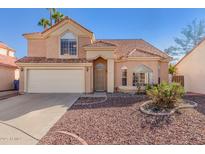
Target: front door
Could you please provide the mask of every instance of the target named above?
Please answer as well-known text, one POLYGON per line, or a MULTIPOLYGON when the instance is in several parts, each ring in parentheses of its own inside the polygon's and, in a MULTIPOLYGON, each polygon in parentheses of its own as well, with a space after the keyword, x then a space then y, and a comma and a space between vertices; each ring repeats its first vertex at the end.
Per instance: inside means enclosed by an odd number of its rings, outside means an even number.
POLYGON ((98 64, 97 62, 94 68, 95 69, 94 72, 95 78, 94 76, 94 81, 95 91, 106 91, 106 64, 102 62, 99 62, 98 64))

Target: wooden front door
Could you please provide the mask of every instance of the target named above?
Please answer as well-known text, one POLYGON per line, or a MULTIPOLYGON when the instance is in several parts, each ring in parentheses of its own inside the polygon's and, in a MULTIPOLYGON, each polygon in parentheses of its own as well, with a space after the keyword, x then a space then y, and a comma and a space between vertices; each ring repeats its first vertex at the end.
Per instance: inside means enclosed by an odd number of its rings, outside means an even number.
POLYGON ((101 61, 100 61, 96 63, 94 69, 94 81, 95 91, 106 91, 106 83, 107 82, 106 78, 107 80, 106 75, 106 63, 105 63, 101 61))

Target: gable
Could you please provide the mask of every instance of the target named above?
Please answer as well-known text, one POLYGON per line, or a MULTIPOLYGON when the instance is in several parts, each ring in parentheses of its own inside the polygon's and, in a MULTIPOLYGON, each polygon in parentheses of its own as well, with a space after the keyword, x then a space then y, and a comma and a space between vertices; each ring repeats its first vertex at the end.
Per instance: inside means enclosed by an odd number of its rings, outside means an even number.
POLYGON ((72 22, 68 21, 66 21, 66 22, 56 27, 56 28, 49 31, 43 32, 43 35, 47 36, 52 35, 61 35, 61 34, 66 32, 67 31, 68 31, 78 36, 83 36, 92 38, 90 37, 92 37, 92 33, 91 33, 79 26, 72 22))
POLYGON ((71 31, 69 32, 73 33, 78 36, 90 37, 90 38, 94 39, 94 37, 93 32, 92 32, 76 22, 70 18, 66 17, 61 21, 59 22, 47 29, 42 32, 32 33, 23 34, 24 37, 28 39, 39 39, 46 38, 53 35, 61 35, 61 34, 66 32, 67 31, 71 31))

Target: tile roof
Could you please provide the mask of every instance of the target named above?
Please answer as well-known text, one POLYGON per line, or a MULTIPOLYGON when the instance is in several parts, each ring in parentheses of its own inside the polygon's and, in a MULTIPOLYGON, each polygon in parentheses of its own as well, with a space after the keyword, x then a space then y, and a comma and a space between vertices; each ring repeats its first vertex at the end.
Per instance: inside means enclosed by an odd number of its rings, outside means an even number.
POLYGON ((0 54, 0 66, 16 67, 17 69, 17 64, 16 66, 15 61, 18 60, 14 57, 7 56, 3 55, 0 54))
POLYGON ((112 43, 104 41, 95 41, 94 43, 83 46, 86 47, 115 47, 116 45, 112 43))
POLYGON ((86 58, 78 59, 68 59, 54 58, 38 57, 24 57, 16 61, 16 63, 86 63, 91 62, 85 59, 86 58))
MULTIPOLYGON (((170 56, 158 49, 149 43, 141 39, 102 39, 97 41, 105 41, 109 43, 115 44, 117 46, 115 54, 119 57, 127 57, 131 51, 132 52, 135 49, 137 51, 143 52, 149 54, 150 54, 164 58, 171 58, 170 56)), ((135 53, 132 54, 136 54, 136 51, 135 53)))
POLYGON ((134 48, 136 49, 134 49, 126 55, 128 56, 126 57, 156 57, 157 56, 158 58, 158 55, 154 54, 153 53, 141 50, 134 48))

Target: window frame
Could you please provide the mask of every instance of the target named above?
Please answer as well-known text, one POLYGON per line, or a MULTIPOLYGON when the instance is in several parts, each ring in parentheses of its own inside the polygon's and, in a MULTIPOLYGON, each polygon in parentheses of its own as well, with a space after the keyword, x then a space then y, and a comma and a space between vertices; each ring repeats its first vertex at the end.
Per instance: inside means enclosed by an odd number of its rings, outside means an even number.
POLYGON ((59 40, 59 57, 62 58, 78 58, 78 38, 76 34, 69 31, 65 32, 64 33, 60 35, 59 40), (70 48, 68 44, 68 52, 67 54, 62 54, 61 49, 62 49, 61 46, 61 41, 62 39, 73 40, 68 38, 64 38, 62 37, 66 35, 66 33, 70 33, 75 37, 76 45, 76 55, 70 54, 70 52, 73 52, 69 50, 69 49, 70 48))
POLYGON ((137 73, 133 72, 132 80, 132 84, 133 86, 137 86, 139 84, 144 86, 146 83, 146 73, 141 73, 137 73), (144 78, 142 80, 141 76, 142 77, 141 75, 143 74, 144 78))
POLYGON ((127 86, 127 69, 121 69, 121 85, 123 86, 127 86), (123 74, 126 73, 126 75, 123 74), (124 79, 125 81, 123 81, 124 79), (125 84, 123 83, 125 82, 125 84))

